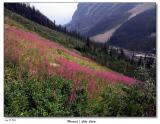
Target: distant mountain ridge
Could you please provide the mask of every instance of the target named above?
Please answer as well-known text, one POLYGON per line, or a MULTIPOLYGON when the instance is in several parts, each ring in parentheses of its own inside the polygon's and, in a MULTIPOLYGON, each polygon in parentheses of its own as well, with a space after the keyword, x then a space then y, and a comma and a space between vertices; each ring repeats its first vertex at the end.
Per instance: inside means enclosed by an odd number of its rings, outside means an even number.
MULTIPOLYGON (((112 16, 114 15, 118 16, 117 15, 121 14, 126 11, 130 8, 134 8, 132 7, 136 5, 137 4, 129 4, 123 3, 125 4, 111 3, 79 3, 77 9, 74 14, 72 18, 72 20, 67 26, 68 29, 74 30, 78 30, 79 32, 86 33, 86 32, 90 33, 89 30, 94 27, 94 26, 102 21, 104 21, 105 18, 108 19, 116 18, 112 16)), ((129 14, 125 14, 128 15, 129 17, 129 14)))
POLYGON ((107 43, 110 45, 112 45, 125 48, 127 49, 139 51, 146 51, 154 52, 155 54, 156 46, 156 13, 155 9, 150 9, 136 16, 125 23, 119 28, 117 29, 113 35, 109 40, 107 43))
MULTIPOLYGON (((113 37, 117 36, 116 34, 120 28, 121 28, 128 22, 135 19, 139 15, 144 16, 140 19, 146 18, 146 14, 141 14, 147 11, 152 10, 150 15, 154 15, 150 17, 153 23, 156 23, 154 22, 156 14, 156 4, 154 3, 79 3, 77 9, 74 14, 70 23, 68 24, 67 25, 67 29, 70 30, 75 30, 81 33, 81 34, 91 37, 89 38, 95 41, 95 42, 106 43, 106 42, 112 45, 124 47, 123 46, 123 42, 119 41, 113 41, 113 37), (116 42, 120 44, 122 45, 117 45, 116 42)), ((152 48, 148 48, 142 49, 140 50, 149 51, 155 49, 155 45, 152 45, 152 48)), ((154 29, 155 30, 148 35, 156 33, 155 31, 156 27, 155 24, 152 24, 154 25, 152 26, 148 26, 154 28, 154 29)), ((125 45, 124 48, 130 49, 132 47, 127 44, 127 48, 125 45)), ((132 46, 133 47, 132 50, 139 50, 139 47, 138 49, 132 46)), ((137 25, 131 25, 127 28, 129 28, 137 25)), ((144 40, 146 36, 144 36, 140 38, 144 40)), ((147 32, 151 29, 145 28, 147 32)), ((126 35, 130 37, 131 34, 124 34, 126 35)), ((155 40, 151 39, 154 43, 152 44, 155 44, 155 40)), ((129 42, 130 39, 125 39, 129 42)), ((142 21, 140 20, 136 20, 140 22, 142 21)), ((138 32, 142 34, 144 33, 142 32, 138 32)), ((145 26, 145 21, 142 25, 144 24, 145 26)), ((152 25, 149 23, 146 24, 152 25)), ((139 39, 137 40, 141 42, 139 39)), ((143 42, 139 44, 143 44, 143 42)), ((135 23, 138 24, 139 22, 135 23)))

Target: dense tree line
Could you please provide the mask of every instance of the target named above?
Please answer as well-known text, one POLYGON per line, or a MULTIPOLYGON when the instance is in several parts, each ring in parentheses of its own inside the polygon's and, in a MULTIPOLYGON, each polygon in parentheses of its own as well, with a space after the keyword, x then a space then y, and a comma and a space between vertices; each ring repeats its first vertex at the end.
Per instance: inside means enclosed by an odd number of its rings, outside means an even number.
MULTIPOLYGON (((140 57, 135 56, 135 52, 130 52, 133 54, 129 56, 125 53, 123 48, 119 48, 107 45, 108 44, 101 44, 89 41, 87 42, 86 43, 86 49, 82 49, 82 52, 86 50, 86 54, 87 52, 89 56, 90 57, 96 61, 97 61, 103 65, 108 67, 119 72, 123 73, 122 71, 123 69, 124 73, 124 74, 128 75, 129 72, 125 72, 125 68, 122 68, 121 68, 122 70, 118 70, 121 69, 116 67, 119 65, 122 65, 118 62, 122 62, 124 65, 124 67, 126 66, 128 69, 128 66, 136 68, 141 66, 149 69, 154 65, 156 64, 156 59, 153 57, 148 53, 145 54, 145 57, 139 56, 140 57)), ((130 76, 132 76, 131 74, 130 76)))
POLYGON ((58 31, 65 33, 69 35, 77 38, 84 41, 86 38, 81 36, 80 33, 79 33, 76 31, 68 31, 65 26, 60 25, 56 25, 55 23, 55 19, 54 21, 52 21, 49 19, 33 6, 31 7, 29 3, 4 3, 4 7, 22 16, 39 24, 55 30, 58 31))
POLYGON ((50 20, 38 10, 36 10, 34 6, 32 7, 30 7, 29 3, 6 3, 5 2, 4 7, 14 12, 19 14, 20 15, 33 21, 38 23, 39 24, 44 25, 42 26, 46 26, 50 28, 55 28, 55 21, 53 22, 50 20))

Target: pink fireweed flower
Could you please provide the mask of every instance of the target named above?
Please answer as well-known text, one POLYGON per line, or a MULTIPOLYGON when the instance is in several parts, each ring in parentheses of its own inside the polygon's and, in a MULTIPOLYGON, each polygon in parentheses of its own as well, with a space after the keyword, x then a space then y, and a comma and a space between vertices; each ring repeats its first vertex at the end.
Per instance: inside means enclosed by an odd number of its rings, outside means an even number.
POLYGON ((84 80, 88 82, 88 86, 91 91, 92 92, 97 89, 96 86, 96 79, 101 79, 101 81, 114 83, 121 82, 127 84, 132 84, 136 83, 136 80, 132 78, 123 75, 112 71, 106 71, 94 70, 88 67, 83 66, 78 64, 63 57, 56 57, 60 55, 59 54, 56 56, 52 55, 53 50, 55 49, 59 49, 59 51, 62 51, 72 56, 83 59, 88 60, 87 58, 82 56, 78 54, 74 51, 71 51, 62 46, 57 43, 45 39, 34 33, 27 32, 21 29, 19 29, 14 27, 10 27, 6 29, 8 31, 5 34, 8 39, 6 39, 5 44, 5 57, 10 56, 14 59, 19 62, 21 57, 22 57, 24 52, 28 51, 33 50, 34 55, 30 54, 29 55, 31 59, 28 63, 23 63, 27 65, 30 70, 33 70, 35 67, 37 70, 37 72, 44 72, 50 74, 55 74, 60 75, 65 78, 69 79, 73 81, 75 86, 79 87, 84 80), (47 59, 53 56, 53 58, 56 58, 56 63, 58 63, 58 66, 54 67, 50 59, 47 59), (33 64, 32 62, 32 57, 36 57, 36 58, 33 64), (15 42, 10 42, 12 41, 13 38, 15 42), (7 51, 12 50, 11 53, 7 51))
POLYGON ((136 80, 132 78, 130 78, 121 74, 111 71, 101 71, 93 70, 89 68, 82 66, 74 62, 72 62, 64 58, 60 57, 59 59, 58 57, 58 60, 61 66, 61 70, 63 70, 63 74, 67 79, 67 77, 70 78, 75 76, 68 76, 71 75, 75 75, 79 73, 79 72, 83 72, 86 76, 87 74, 86 78, 90 77, 97 78, 101 78, 107 81, 115 83, 118 82, 123 82, 127 84, 131 84, 136 82, 136 80))
POLYGON ((36 70, 32 70, 31 73, 31 75, 36 75, 37 73, 37 71, 36 70))

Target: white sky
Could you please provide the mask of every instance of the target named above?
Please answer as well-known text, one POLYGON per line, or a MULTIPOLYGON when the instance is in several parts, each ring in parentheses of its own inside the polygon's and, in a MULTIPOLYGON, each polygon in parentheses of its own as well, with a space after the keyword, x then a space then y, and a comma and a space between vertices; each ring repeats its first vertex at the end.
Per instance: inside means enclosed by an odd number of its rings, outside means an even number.
POLYGON ((31 7, 32 6, 34 5, 36 9, 37 9, 51 20, 54 21, 55 19, 56 23, 56 24, 60 24, 63 25, 69 23, 72 18, 72 16, 75 11, 77 7, 77 4, 79 3, 30 3, 31 7))

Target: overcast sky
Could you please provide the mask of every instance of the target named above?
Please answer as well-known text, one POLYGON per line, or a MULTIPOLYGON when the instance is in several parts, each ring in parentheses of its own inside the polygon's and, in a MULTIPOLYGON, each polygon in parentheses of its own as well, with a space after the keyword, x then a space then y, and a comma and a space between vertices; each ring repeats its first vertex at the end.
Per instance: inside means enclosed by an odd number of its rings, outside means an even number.
POLYGON ((79 3, 30 3, 31 7, 32 6, 34 5, 36 9, 40 10, 40 12, 44 14, 46 16, 53 21, 54 19, 56 22, 56 24, 60 24, 63 25, 68 23, 72 18, 72 16, 75 11, 77 7, 77 4, 79 3))

